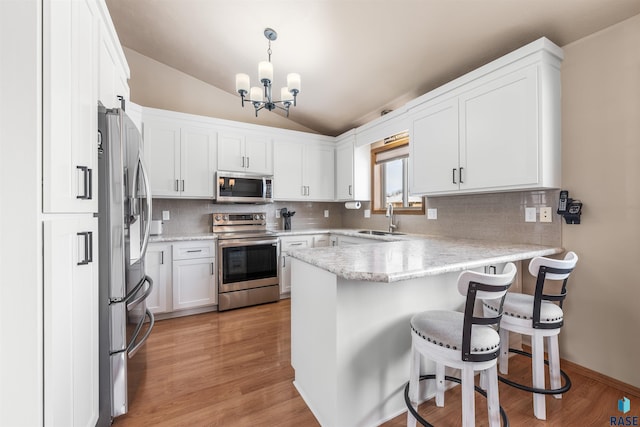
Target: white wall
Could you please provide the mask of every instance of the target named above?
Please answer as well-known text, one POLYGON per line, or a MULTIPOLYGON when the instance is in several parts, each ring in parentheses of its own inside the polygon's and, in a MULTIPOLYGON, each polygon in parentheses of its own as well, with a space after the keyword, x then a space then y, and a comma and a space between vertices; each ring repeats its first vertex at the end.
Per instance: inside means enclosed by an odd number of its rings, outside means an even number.
POLYGON ((41 106, 41 2, 34 0, 0 0, 0 51, 2 55, 0 62, 0 424, 8 426, 37 426, 43 423, 43 332, 42 262, 40 208, 41 106))
POLYGON ((565 307, 566 315, 565 325, 560 336, 561 357, 640 388, 640 372, 638 368, 640 312, 640 278, 636 270, 640 253, 640 14, 632 18, 564 47, 565 57, 562 67, 563 184, 572 197, 583 200, 584 205, 581 225, 562 225, 563 247, 576 252, 581 259, 570 281, 569 293, 565 307))

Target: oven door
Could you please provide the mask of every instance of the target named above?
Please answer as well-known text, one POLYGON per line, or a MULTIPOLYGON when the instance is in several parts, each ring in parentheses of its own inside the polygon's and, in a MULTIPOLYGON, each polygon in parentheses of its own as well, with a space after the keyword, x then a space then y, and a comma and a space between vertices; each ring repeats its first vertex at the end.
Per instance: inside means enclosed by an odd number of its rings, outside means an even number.
POLYGON ((218 277, 219 293, 229 292, 279 284, 278 264, 279 242, 277 238, 244 238, 240 239, 218 240, 218 277))

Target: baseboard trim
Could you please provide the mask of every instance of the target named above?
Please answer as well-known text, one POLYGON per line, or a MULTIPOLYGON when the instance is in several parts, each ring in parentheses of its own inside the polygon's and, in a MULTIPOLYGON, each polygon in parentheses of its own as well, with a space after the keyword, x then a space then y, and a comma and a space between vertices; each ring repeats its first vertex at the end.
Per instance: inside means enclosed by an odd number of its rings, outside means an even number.
MULTIPOLYGON (((640 398, 640 388, 608 376, 580 365, 574 362, 561 358, 560 365, 566 371, 567 369, 577 373, 600 383, 614 388, 620 390, 625 394, 640 398)), ((523 350, 531 352, 531 347, 527 345, 523 345, 523 350)))

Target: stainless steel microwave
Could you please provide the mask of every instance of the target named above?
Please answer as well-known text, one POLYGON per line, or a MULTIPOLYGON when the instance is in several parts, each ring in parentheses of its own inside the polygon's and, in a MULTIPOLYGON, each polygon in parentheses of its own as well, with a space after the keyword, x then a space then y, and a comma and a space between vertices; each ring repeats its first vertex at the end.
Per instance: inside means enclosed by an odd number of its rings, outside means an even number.
POLYGON ((272 188, 273 176, 268 176, 251 174, 247 173, 218 171, 216 174, 216 201, 220 203, 269 203, 273 202, 273 186, 272 188))

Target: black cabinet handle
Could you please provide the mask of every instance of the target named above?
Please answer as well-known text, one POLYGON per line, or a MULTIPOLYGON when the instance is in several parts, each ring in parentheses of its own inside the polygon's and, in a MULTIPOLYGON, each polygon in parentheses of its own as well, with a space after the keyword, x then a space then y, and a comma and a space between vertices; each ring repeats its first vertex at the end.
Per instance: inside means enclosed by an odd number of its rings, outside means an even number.
POLYGON ((464 183, 463 178, 463 169, 465 168, 461 167, 460 166, 459 179, 460 184, 463 184, 464 183))
POLYGON ((452 170, 452 182, 453 184, 457 184, 455 176, 456 172, 456 170, 458 169, 454 168, 452 170))
POLYGON ((83 184, 84 188, 83 193, 77 196, 78 199, 88 200, 92 200, 92 169, 85 166, 77 166, 76 168, 82 171, 83 177, 83 184))
POLYGON ((92 232, 78 232, 76 236, 83 236, 85 245, 84 250, 84 257, 81 261, 76 264, 78 265, 85 265, 90 263, 93 261, 92 246, 92 232))

